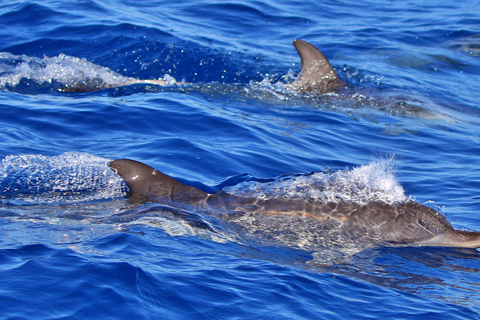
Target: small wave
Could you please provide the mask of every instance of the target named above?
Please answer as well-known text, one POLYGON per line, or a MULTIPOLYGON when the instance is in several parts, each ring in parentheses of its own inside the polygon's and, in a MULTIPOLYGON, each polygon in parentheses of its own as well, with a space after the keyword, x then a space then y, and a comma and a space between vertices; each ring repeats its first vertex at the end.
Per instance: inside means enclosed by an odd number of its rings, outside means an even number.
POLYGON ((320 203, 333 202, 353 202, 363 204, 373 201, 380 201, 391 204, 404 202, 407 200, 403 188, 395 178, 393 159, 375 161, 367 165, 338 171, 332 173, 318 172, 310 175, 306 175, 265 183, 252 181, 241 183, 235 186, 225 188, 224 191, 240 196, 256 197, 264 199, 279 198, 308 201, 320 203))
POLYGON ((0 162, 0 203, 17 205, 32 204, 54 204, 87 202, 96 201, 126 196, 126 186, 119 177, 110 170, 108 166, 109 159, 99 157, 86 153, 67 152, 58 156, 30 155, 9 155, 0 162))

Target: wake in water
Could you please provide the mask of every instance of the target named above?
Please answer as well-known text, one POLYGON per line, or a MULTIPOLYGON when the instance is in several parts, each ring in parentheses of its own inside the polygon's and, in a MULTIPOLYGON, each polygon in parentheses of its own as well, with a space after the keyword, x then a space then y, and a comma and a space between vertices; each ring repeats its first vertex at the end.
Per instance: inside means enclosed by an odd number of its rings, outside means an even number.
POLYGON ((394 162, 391 158, 384 160, 378 160, 366 165, 334 172, 321 172, 284 179, 266 183, 254 182, 245 182, 235 186, 224 188, 226 192, 245 197, 251 197, 263 199, 272 199, 277 198, 295 200, 302 200, 315 203, 340 202, 351 202, 361 204, 378 201, 390 204, 402 203, 408 200, 401 185, 397 181, 394 174, 394 162))
POLYGON ((84 153, 65 153, 59 156, 27 155, 9 155, 0 162, 0 203, 17 205, 34 204, 62 204, 85 203, 116 198, 126 196, 126 188, 122 182, 108 167, 109 159, 99 157, 84 153))
MULTIPOLYGON (((43 88, 46 90, 75 91, 86 92, 102 89, 122 86, 137 82, 137 78, 127 77, 113 71, 108 68, 97 65, 84 59, 61 54, 56 57, 47 57, 41 58, 31 57, 24 55, 15 55, 4 52, 0 52, 0 90, 23 91, 35 93, 35 91, 43 88)), ((173 85, 177 83, 175 79, 169 75, 165 75, 163 79, 153 81, 144 83, 158 84, 168 86, 173 85)))
POLYGON ((109 86, 113 86, 128 82, 134 78, 123 76, 107 68, 96 65, 86 60, 61 54, 56 57, 47 57, 41 58, 31 57, 24 55, 15 55, 1 51, 0 56, 0 89, 14 89, 29 81, 34 83, 38 86, 47 85, 55 88, 59 88, 82 84, 95 83, 109 86))

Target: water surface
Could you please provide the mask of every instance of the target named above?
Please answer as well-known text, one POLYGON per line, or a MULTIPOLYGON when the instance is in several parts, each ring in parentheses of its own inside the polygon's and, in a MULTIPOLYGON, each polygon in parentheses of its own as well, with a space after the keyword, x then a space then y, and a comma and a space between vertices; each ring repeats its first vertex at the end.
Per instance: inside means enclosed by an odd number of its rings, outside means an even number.
POLYGON ((88 318, 183 319, 200 318, 285 319, 391 318, 479 319, 480 256, 476 250, 433 248, 375 248, 339 260, 334 249, 327 255, 252 239, 201 212, 180 210, 174 206, 150 203, 132 207, 125 184, 106 165, 112 159, 129 158, 144 162, 184 182, 210 192, 223 190, 252 196, 287 190, 286 197, 312 196, 319 187, 331 186, 325 195, 361 201, 380 197, 384 202, 412 198, 444 214, 456 229, 480 230, 480 112, 479 7, 476 1, 449 3, 436 1, 396 2, 310 1, 304 2, 236 1, 125 2, 121 0, 65 2, 49 1, 16 1, 0 4, 0 111, 0 315, 7 319, 88 318), (336 93, 315 97, 296 94, 284 86, 298 75, 301 62, 291 42, 298 37, 320 48, 349 87, 336 93), (186 83, 181 86, 134 85, 85 93, 61 91, 65 86, 90 81, 114 84, 129 78, 154 79, 165 77, 186 83))

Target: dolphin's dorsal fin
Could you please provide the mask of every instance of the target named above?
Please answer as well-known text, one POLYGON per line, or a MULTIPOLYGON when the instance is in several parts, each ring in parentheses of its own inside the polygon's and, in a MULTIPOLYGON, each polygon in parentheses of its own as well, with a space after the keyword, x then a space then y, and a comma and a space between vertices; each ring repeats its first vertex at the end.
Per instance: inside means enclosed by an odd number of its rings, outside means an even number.
POLYGON ((150 200, 161 201, 166 201, 188 203, 197 203, 204 200, 208 197, 208 193, 196 188, 184 184, 174 179, 147 165, 137 161, 125 159, 118 159, 109 163, 109 167, 125 180, 130 190, 131 197, 150 200))
POLYGON ((302 73, 299 79, 292 84, 295 90, 298 90, 302 92, 325 93, 337 90, 339 86, 341 86, 343 82, 333 68, 323 53, 314 46, 307 42, 299 39, 297 39, 292 42, 301 59, 302 69, 302 73))

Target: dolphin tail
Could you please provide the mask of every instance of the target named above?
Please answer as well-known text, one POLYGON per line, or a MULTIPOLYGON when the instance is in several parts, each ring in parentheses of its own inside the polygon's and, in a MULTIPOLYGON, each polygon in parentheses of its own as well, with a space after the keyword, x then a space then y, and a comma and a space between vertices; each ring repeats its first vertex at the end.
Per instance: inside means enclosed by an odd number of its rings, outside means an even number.
POLYGON ((302 73, 299 79, 292 84, 293 89, 301 91, 303 93, 311 92, 318 93, 325 93, 335 91, 344 83, 340 78, 322 52, 308 42, 298 39, 292 41, 301 59, 302 69, 302 73))
POLYGON ((468 248, 476 249, 480 247, 480 232, 456 230, 452 230, 445 233, 441 234, 430 240, 422 244, 425 245, 429 245, 445 247, 468 248))
POLYGON ((208 193, 196 188, 184 184, 174 179, 147 165, 137 161, 125 159, 118 159, 110 162, 109 167, 121 177, 127 184, 130 190, 130 196, 144 201, 147 200, 166 201, 188 203, 195 203, 204 200, 208 197, 208 193))

